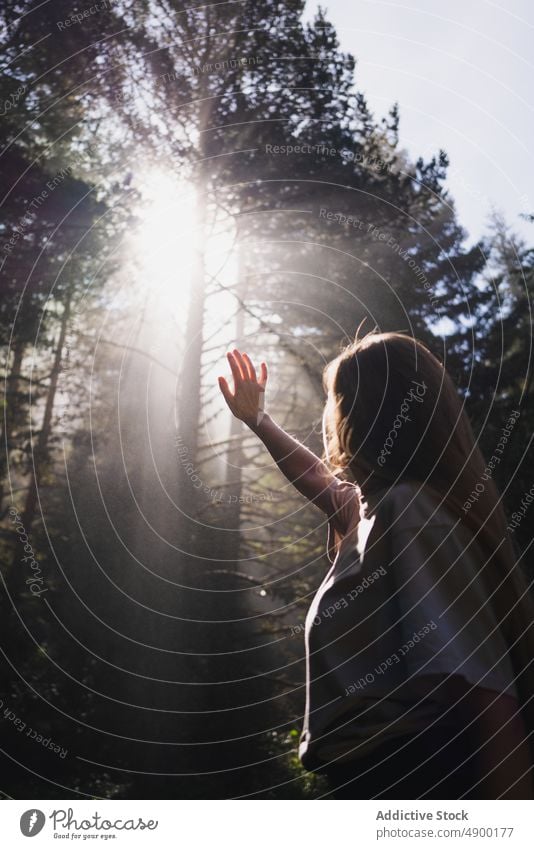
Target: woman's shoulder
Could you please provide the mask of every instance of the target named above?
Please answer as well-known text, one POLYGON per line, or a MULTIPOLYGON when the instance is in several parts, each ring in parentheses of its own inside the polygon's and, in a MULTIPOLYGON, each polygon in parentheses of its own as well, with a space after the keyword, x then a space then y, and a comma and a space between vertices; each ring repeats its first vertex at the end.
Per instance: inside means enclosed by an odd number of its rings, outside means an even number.
POLYGON ((461 572, 462 581, 475 578, 485 560, 480 544, 470 528, 444 497, 431 488, 412 481, 403 481, 388 489, 375 509, 373 535, 387 541, 388 556, 392 557, 395 564, 395 572, 406 577, 417 575, 416 584, 426 575, 434 574, 436 581, 446 571, 449 576, 447 580, 452 586, 461 572))
POLYGON ((441 526, 446 527, 454 527, 458 522, 460 517, 456 515, 450 504, 438 493, 429 486, 417 481, 403 480, 381 489, 367 498, 367 515, 376 514, 378 520, 387 522, 393 534, 410 529, 441 526))
POLYGON ((362 502, 362 493, 358 484, 345 479, 337 478, 335 485, 331 489, 333 508, 336 513, 342 512, 348 509, 349 513, 359 512, 362 502))

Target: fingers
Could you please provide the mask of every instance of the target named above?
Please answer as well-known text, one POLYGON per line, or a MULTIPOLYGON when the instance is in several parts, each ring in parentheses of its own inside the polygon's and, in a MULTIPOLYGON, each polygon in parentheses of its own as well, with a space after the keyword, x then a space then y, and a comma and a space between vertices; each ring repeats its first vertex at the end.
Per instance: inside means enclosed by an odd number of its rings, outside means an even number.
POLYGON ((248 354, 242 353, 236 348, 232 353, 228 353, 227 356, 237 386, 239 381, 249 379, 255 382, 259 383, 260 387, 265 388, 268 376, 266 362, 261 362, 260 377, 258 382, 256 370, 248 354))
POLYGON ((232 373, 234 379, 235 387, 237 387, 241 382, 243 378, 240 366, 234 354, 230 353, 227 353, 227 357, 232 373))
POLYGON ((255 368, 248 354, 244 353, 243 358, 248 368, 248 375, 252 380, 256 382, 257 378, 255 368))
POLYGON ((237 348, 233 350, 233 355, 237 362, 240 369, 242 378, 247 379, 249 378, 249 374, 248 370, 247 365, 240 352, 237 348))
POLYGON ((219 377, 218 380, 219 386, 224 397, 229 407, 230 407, 233 400, 233 396, 226 380, 224 377, 219 377))

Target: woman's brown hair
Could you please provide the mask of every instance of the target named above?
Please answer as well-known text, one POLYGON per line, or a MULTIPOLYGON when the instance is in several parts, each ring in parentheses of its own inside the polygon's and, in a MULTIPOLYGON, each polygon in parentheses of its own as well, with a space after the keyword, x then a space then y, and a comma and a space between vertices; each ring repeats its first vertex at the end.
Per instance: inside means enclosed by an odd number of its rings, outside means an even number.
POLYGON ((371 332, 349 344, 324 370, 323 385, 328 394, 323 423, 326 457, 336 471, 350 470, 365 496, 367 490, 386 488, 407 479, 425 486, 469 528, 484 557, 480 573, 491 605, 508 645, 523 714, 528 732, 534 730, 534 602, 510 537, 500 495, 492 479, 493 469, 488 467, 476 442, 462 400, 444 366, 423 343, 405 334, 371 332))

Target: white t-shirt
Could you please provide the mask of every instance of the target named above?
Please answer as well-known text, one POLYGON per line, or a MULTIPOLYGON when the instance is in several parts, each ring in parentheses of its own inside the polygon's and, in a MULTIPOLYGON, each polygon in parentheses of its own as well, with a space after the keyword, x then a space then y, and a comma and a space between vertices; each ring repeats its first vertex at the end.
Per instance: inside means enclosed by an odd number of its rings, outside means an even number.
POLYGON ((348 529, 343 539, 329 522, 328 555, 333 553, 332 543, 340 543, 333 563, 318 590, 307 615, 305 633, 307 672, 306 707, 299 752, 304 767, 313 770, 335 758, 339 762, 365 755, 388 739, 421 731, 439 718, 440 725, 453 724, 452 713, 444 717, 444 708, 423 675, 462 675, 469 683, 518 697, 506 645, 479 575, 486 561, 467 527, 420 484, 404 482, 384 490, 363 502, 358 486, 343 481, 336 492, 340 516, 348 529))

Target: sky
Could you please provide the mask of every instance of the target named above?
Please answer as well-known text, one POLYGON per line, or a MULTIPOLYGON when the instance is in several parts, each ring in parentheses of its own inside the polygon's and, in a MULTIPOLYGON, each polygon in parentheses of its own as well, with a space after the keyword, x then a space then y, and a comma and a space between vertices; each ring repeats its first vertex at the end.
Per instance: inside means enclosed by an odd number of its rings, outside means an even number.
MULTIPOLYGON (((485 231, 491 209, 502 212, 508 224, 530 244, 534 244, 534 226, 519 218, 521 212, 534 212, 534 168, 531 156, 534 120, 534 0, 446 0, 322 0, 329 18, 336 28, 342 48, 357 57, 356 82, 377 117, 385 115, 393 102, 400 103, 400 144, 414 156, 423 155, 426 159, 443 147, 450 159, 448 187, 456 200, 459 219, 468 232, 469 242, 478 239, 485 231)), ((311 17, 318 4, 309 1, 305 17, 311 17)))

